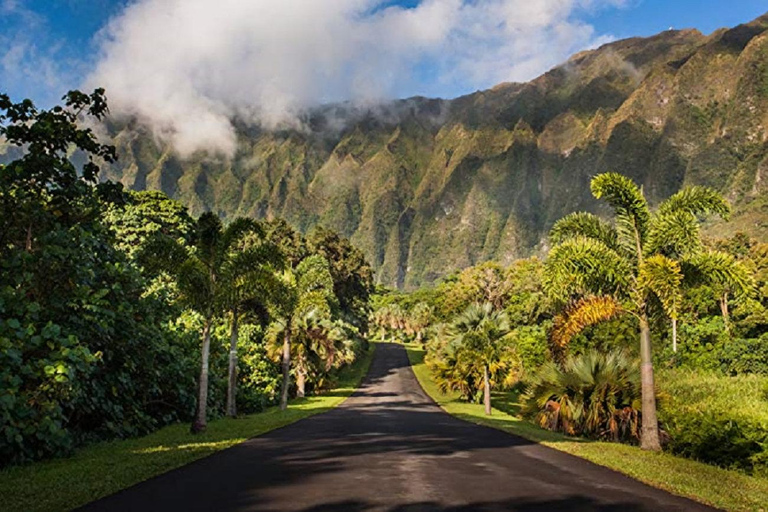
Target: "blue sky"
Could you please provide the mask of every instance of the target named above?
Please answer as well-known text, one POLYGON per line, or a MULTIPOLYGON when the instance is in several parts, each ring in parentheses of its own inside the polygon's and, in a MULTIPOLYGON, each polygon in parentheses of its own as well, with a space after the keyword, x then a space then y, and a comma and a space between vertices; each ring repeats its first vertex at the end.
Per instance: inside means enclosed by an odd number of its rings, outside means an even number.
MULTIPOLYGON (((129 0, 0 0, 0 89, 16 98, 31 97, 42 104, 49 104, 62 95, 65 89, 80 86, 99 60, 99 47, 95 36, 109 19, 122 12, 129 0)), ((619 8, 608 6, 592 10, 576 9, 569 14, 570 18, 594 27, 596 39, 602 36, 621 38, 639 35, 650 35, 669 28, 697 28, 706 33, 721 27, 747 22, 768 11, 767 0, 625 0, 625 5, 619 8)), ((397 94, 420 94, 449 97, 487 85, 481 80, 470 82, 436 78, 440 65, 429 56, 417 60, 404 86, 392 90, 397 94)), ((400 0, 387 3, 412 8, 418 6, 421 0, 400 0)))

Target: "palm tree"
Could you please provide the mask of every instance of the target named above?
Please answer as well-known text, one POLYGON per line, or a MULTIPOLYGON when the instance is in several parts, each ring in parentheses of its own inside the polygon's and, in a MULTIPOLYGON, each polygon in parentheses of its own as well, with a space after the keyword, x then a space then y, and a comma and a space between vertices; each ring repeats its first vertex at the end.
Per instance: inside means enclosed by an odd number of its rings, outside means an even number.
POLYGON ((564 349, 572 337, 587 327, 625 313, 634 314, 639 324, 642 395, 642 425, 641 446, 648 450, 660 450, 653 374, 650 317, 657 309, 670 316, 675 327, 680 306, 684 279, 695 274, 700 278, 726 280, 744 290, 749 287, 745 274, 733 259, 726 260, 721 253, 703 251, 698 217, 707 214, 716 214, 727 219, 730 207, 718 193, 705 187, 690 187, 682 190, 662 203, 653 215, 641 189, 630 178, 614 173, 605 173, 593 178, 591 185, 593 195, 608 202, 616 214, 614 226, 589 213, 575 213, 567 216, 556 223, 549 238, 556 244, 551 251, 545 268, 545 287, 554 298, 567 306, 555 321, 550 337, 555 349, 564 349))
POLYGON ((509 348, 502 340, 510 331, 510 326, 506 313, 495 310, 492 304, 486 303, 482 305, 476 304, 470 305, 465 312, 457 317, 452 326, 453 334, 449 343, 449 348, 455 352, 461 351, 466 357, 482 366, 483 392, 483 398, 486 416, 491 414, 491 388, 490 375, 499 363, 504 360, 504 354, 509 348))
POLYGON ((193 434, 205 431, 207 424, 207 408, 211 330, 215 319, 231 304, 238 293, 236 289, 245 274, 252 270, 250 265, 261 260, 248 253, 236 253, 234 249, 248 233, 259 232, 256 223, 248 219, 237 219, 225 228, 217 215, 209 212, 202 215, 196 222, 192 248, 185 247, 176 240, 164 235, 158 235, 141 251, 140 258, 146 268, 165 271, 175 279, 181 301, 203 317, 200 376, 198 382, 198 393, 195 417, 191 427, 193 434))
MULTIPOLYGON (((295 269, 289 269, 283 272, 279 289, 279 299, 275 305, 274 310, 276 321, 273 327, 273 332, 278 332, 282 335, 283 341, 281 358, 283 375, 280 402, 281 409, 286 410, 290 385, 291 357, 292 349, 291 344, 294 331, 300 328, 300 320, 311 313, 324 316, 329 318, 337 300, 333 290, 333 281, 327 260, 320 255, 314 255, 304 259, 295 269)), ((303 374, 298 374, 299 378, 303 387, 303 374)))
POLYGON ((433 308, 424 302, 420 302, 413 307, 408 313, 406 320, 406 324, 407 330, 410 335, 415 335, 415 340, 418 344, 422 342, 426 330, 430 327, 434 313, 433 308))
POLYGON ((272 299, 278 287, 276 272, 283 269, 283 255, 276 245, 264 239, 264 231, 260 224, 249 219, 237 218, 228 229, 240 232, 247 232, 249 235, 239 240, 238 247, 233 247, 229 262, 223 270, 220 286, 224 293, 224 303, 231 316, 230 347, 228 361, 228 379, 226 405, 226 414, 233 418, 237 416, 236 399, 237 377, 237 350, 239 339, 239 322, 241 315, 259 307, 265 308, 272 299))
MULTIPOLYGON (((331 370, 354 361, 355 355, 352 339, 352 333, 357 329, 342 320, 332 320, 327 311, 319 309, 311 309, 294 321, 291 346, 291 358, 294 362, 297 390, 296 395, 303 398, 306 394, 306 386, 309 381, 321 386, 325 378, 331 370)), ((281 324, 274 324, 275 329, 269 334, 268 338, 272 343, 272 353, 277 352, 281 324)))

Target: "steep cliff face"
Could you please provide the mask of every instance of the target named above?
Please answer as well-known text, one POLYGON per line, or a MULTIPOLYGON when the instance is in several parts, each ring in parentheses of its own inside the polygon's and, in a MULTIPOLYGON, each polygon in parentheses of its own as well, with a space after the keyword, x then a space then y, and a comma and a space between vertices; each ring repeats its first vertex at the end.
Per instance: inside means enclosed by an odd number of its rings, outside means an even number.
MULTIPOLYGON (((307 131, 268 132, 242 126, 236 156, 228 161, 200 154, 183 161, 139 126, 115 121, 109 126, 121 159, 104 174, 134 189, 160 189, 189 205, 194 214, 210 209, 226 216, 283 217, 304 230, 320 224, 343 233, 361 248, 376 268, 379 283, 410 288, 430 282, 451 271, 490 258, 506 261, 543 250, 550 225, 564 214, 581 209, 601 212, 590 196, 588 182, 595 173, 611 170, 625 173, 643 185, 650 200, 656 202, 688 184, 706 184, 722 191, 736 204, 735 227, 763 237, 768 227, 768 20, 767 15, 751 23, 705 36, 696 31, 669 31, 653 37, 624 40, 572 57, 568 62, 527 84, 506 84, 450 101, 413 98, 367 111, 340 106, 324 108, 312 114, 307 131)), ((711 232, 724 233, 722 225, 711 225, 711 232)))

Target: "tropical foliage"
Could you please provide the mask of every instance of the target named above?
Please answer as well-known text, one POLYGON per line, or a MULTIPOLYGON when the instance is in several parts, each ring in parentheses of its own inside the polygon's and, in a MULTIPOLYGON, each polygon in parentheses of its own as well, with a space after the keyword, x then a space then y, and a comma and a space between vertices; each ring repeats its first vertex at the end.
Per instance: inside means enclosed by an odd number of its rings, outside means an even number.
POLYGON ((526 411, 540 427, 572 435, 578 434, 600 439, 635 441, 639 439, 639 423, 641 394, 639 366, 632 356, 623 351, 606 354, 592 350, 582 354, 570 357, 562 365, 552 362, 545 363, 529 382, 524 399, 526 403, 526 411))
POLYGON ((362 353, 372 278, 370 267, 348 241, 329 231, 317 231, 309 240, 280 220, 264 223, 242 217, 225 223, 212 212, 193 219, 183 205, 157 192, 124 192, 120 186, 99 177, 100 165, 115 160, 115 148, 98 142, 94 133, 80 122, 87 116, 99 121, 107 112, 103 90, 87 95, 75 91, 65 96, 65 106, 40 111, 29 101, 14 103, 0 94, 0 138, 20 157, 0 168, 0 466, 70 453, 74 447, 96 440, 139 435, 173 422, 193 420, 193 431, 201 431, 210 417, 259 410, 275 402, 280 391, 279 367, 269 358, 267 335, 283 318, 286 274, 293 272, 305 298, 319 292, 318 276, 307 269, 324 268, 321 281, 326 307, 322 321, 304 318, 299 328, 312 339, 312 365, 324 371, 312 381, 316 390, 362 353))
POLYGON ((552 336, 552 343, 562 349, 574 335, 588 326, 610 319, 623 311, 636 316, 639 326, 640 350, 643 397, 642 418, 642 448, 660 451, 655 394, 651 338, 651 323, 653 314, 664 314, 672 321, 674 349, 677 343, 677 324, 682 300, 684 279, 691 283, 708 282, 746 296, 751 289, 750 277, 746 269, 727 253, 704 250, 697 217, 707 214, 729 215, 729 206, 715 191, 702 187, 689 187, 665 200, 653 214, 641 189, 627 177, 613 173, 599 175, 592 180, 592 191, 595 198, 605 200, 614 211, 616 225, 611 225, 596 216, 586 213, 574 213, 558 221, 552 229, 551 238, 555 244, 547 261, 545 277, 546 288, 557 302, 567 305, 556 321, 552 336))

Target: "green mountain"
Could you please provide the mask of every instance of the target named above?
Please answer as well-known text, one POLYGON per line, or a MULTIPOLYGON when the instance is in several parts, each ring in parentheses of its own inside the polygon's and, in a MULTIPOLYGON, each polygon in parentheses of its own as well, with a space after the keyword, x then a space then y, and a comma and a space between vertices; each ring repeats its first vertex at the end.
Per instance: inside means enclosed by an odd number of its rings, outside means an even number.
POLYGON ((509 83, 450 101, 415 98, 365 110, 342 104, 319 109, 307 117, 308 131, 269 132, 245 126, 239 127, 237 155, 229 161, 200 154, 184 162, 137 124, 113 121, 109 128, 119 149, 119 163, 105 174, 135 189, 159 189, 188 204, 195 215, 209 209, 226 216, 283 217, 304 231, 321 224, 349 236, 375 266, 379 283, 410 288, 433 281, 455 269, 488 259, 507 261, 544 250, 547 232, 555 220, 574 210, 600 211, 588 192, 590 176, 608 170, 623 172, 642 184, 651 201, 658 201, 687 184, 707 184, 725 193, 737 207, 734 222, 727 226, 712 224, 708 230, 717 235, 740 229, 764 238, 768 224, 768 14, 751 23, 705 36, 696 30, 670 31, 648 38, 622 40, 572 57, 569 61, 529 83, 509 83))

